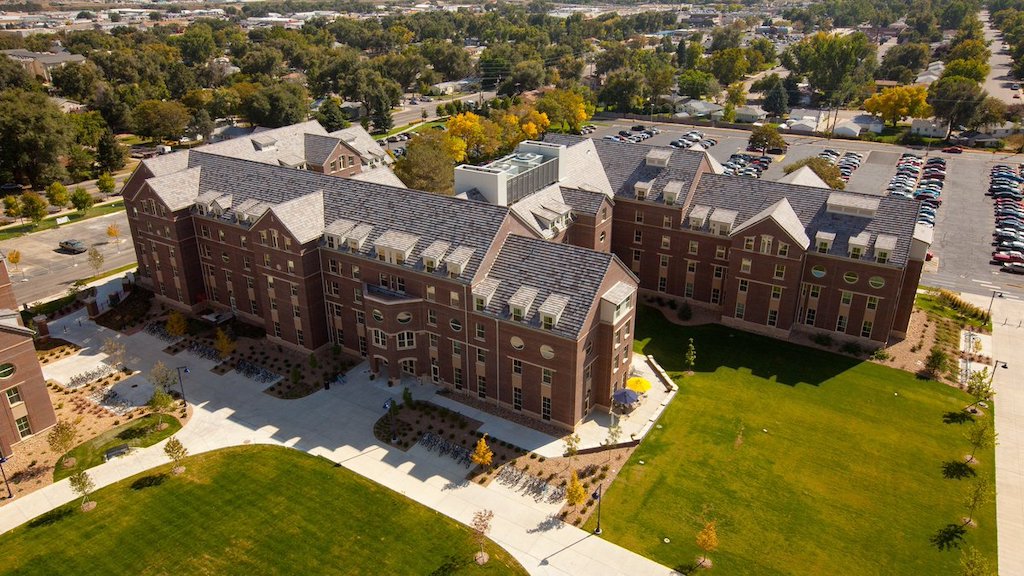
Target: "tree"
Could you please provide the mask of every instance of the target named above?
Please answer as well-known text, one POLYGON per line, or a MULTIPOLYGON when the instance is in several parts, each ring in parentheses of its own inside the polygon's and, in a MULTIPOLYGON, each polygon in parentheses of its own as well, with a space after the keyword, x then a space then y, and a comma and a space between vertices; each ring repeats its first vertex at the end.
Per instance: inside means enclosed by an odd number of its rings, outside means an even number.
POLYGON ((987 368, 982 369, 984 370, 971 372, 967 382, 966 391, 974 398, 974 402, 965 408, 969 408, 981 402, 990 402, 995 395, 995 391, 992 386, 990 376, 987 368))
POLYGON ((112 132, 108 130, 101 135, 97 145, 96 159, 99 169, 107 173, 112 173, 124 167, 126 160, 126 153, 125 149, 121 144, 117 142, 116 138, 112 132))
POLYGON ((213 32, 210 26, 204 23, 192 23, 183 34, 173 39, 182 56, 183 62, 190 67, 207 62, 213 55, 217 47, 214 39, 213 32))
POLYGON ((219 328, 216 330, 214 346, 218 352, 221 359, 224 360, 228 359, 235 350, 236 344, 226 332, 223 329, 219 328))
POLYGON ((347 116, 341 108, 337 98, 330 97, 325 100, 314 114, 314 118, 329 132, 333 132, 350 126, 347 116))
POLYGON ((994 447, 997 442, 998 435, 995 431, 993 426, 991 420, 982 420, 975 423, 968 431, 965 436, 971 447, 971 452, 967 459, 968 462, 974 462, 977 451, 994 447))
POLYGON ((189 111, 184 105, 175 101, 147 100, 137 105, 132 112, 132 124, 135 132, 142 136, 164 140, 177 140, 185 131, 191 118, 189 111))
POLYGON ((91 247, 88 251, 87 256, 88 262, 94 270, 94 274, 98 274, 104 263, 105 258, 96 247, 91 247))
POLYGON ((102 194, 109 195, 113 193, 116 187, 116 184, 114 179, 109 172, 103 172, 97 180, 97 187, 102 194))
POLYGON ((975 115, 987 95, 976 82, 968 78, 953 76, 944 76, 929 86, 927 101, 934 111, 935 117, 949 122, 951 128, 968 124, 975 115))
POLYGON ((678 83, 679 93, 695 99, 717 94, 720 90, 720 86, 713 76, 709 73, 693 69, 682 72, 678 79, 678 83))
POLYGON ((394 165, 394 173, 410 188, 445 195, 453 195, 454 179, 453 165, 459 160, 465 158, 466 143, 463 139, 452 137, 447 131, 429 130, 408 142, 405 154, 394 165))
POLYGON ((159 387, 155 387, 152 395, 146 405, 158 416, 158 429, 165 429, 166 425, 163 421, 163 415, 172 412, 175 406, 175 400, 163 389, 159 387))
POLYGON ((150 370, 148 379, 155 389, 159 389, 166 392, 173 386, 176 380, 176 373, 160 361, 157 361, 150 370))
POLYGON ((80 187, 76 187, 72 193, 70 199, 71 203, 77 211, 82 212, 89 209, 94 204, 94 200, 91 194, 87 192, 85 188, 80 187))
POLYGON ((723 85, 731 84, 743 78, 749 69, 749 64, 746 58, 745 51, 739 48, 730 48, 716 52, 713 52, 711 56, 706 59, 704 64, 706 69, 723 85))
POLYGON ((736 106, 743 106, 746 102, 746 93, 745 88, 742 82, 736 82, 727 86, 727 95, 726 99, 727 103, 736 106))
POLYGON ((164 451, 174 464, 172 472, 177 475, 184 471, 184 467, 179 464, 188 456, 188 451, 177 437, 171 437, 164 446, 164 451))
POLYGON ((864 34, 859 32, 845 35, 837 33, 833 34, 818 32, 789 47, 782 55, 782 62, 784 66, 797 75, 806 77, 812 89, 821 93, 826 101, 833 105, 843 104, 854 96, 859 86, 869 82, 875 66, 875 44, 864 34))
POLYGON ((10 249, 7 253, 6 258, 9 263, 17 269, 21 261, 22 256, 19 250, 15 249, 10 249))
POLYGON ((21 204, 18 196, 12 195, 3 197, 3 201, 4 215, 11 218, 18 218, 22 216, 21 204))
POLYGON ((1007 106, 1001 99, 990 96, 986 96, 981 103, 975 114, 969 121, 967 126, 972 129, 979 129, 985 127, 1002 124, 1005 121, 1007 113, 1007 106))
POLYGON ((21 208, 21 215, 35 223, 39 222, 47 215, 47 203, 40 194, 30 191, 26 191, 21 196, 20 204, 21 208))
POLYGON ((274 84, 260 86, 242 105, 250 121, 260 126, 275 128, 305 121, 307 117, 306 94, 305 89, 300 85, 289 82, 281 82, 274 84))
MULTIPOLYGON (((612 446, 616 445, 619 441, 623 432, 621 426, 617 420, 608 428, 607 445, 612 446)), ((613 417, 614 420, 614 414, 613 417)))
POLYGON ((488 557, 484 549, 486 541, 486 535, 489 531, 494 514, 492 510, 484 510, 475 511, 471 525, 474 531, 475 537, 480 547, 480 551, 477 555, 477 563, 482 564, 487 563, 488 557))
POLYGON ((106 234, 117 247, 117 251, 120 252, 120 236, 121 232, 119 226, 116 224, 111 224, 107 227, 106 234))
POLYGON ((165 330, 171 335, 177 337, 181 337, 185 335, 187 331, 187 321, 183 314, 173 309, 169 314, 165 326, 165 330))
POLYGON ((698 565, 703 566, 708 560, 707 555, 717 549, 719 543, 716 526, 716 521, 710 521, 705 523, 704 528, 696 535, 696 544, 702 551, 702 556, 698 565))
POLYGON ((62 183, 55 181, 48 186, 45 193, 47 201, 54 207, 63 208, 67 205, 70 199, 68 190, 62 183))
MULTIPOLYGON (((74 447, 78 432, 76 424, 69 420, 61 419, 51 428, 46 437, 48 445, 52 452, 56 454, 59 458, 63 456, 74 447)), ((68 459, 64 461, 64 467, 70 467, 75 465, 74 459, 68 459)))
POLYGON ((536 102, 536 111, 546 114, 551 123, 556 125, 573 133, 579 133, 583 123, 590 119, 593 113, 593 107, 588 105, 581 94, 577 91, 565 89, 555 89, 544 93, 536 102))
POLYGON ((539 60, 525 60, 518 63, 513 67, 509 76, 498 86, 498 95, 511 95, 534 90, 542 86, 545 78, 545 70, 544 63, 539 60))
POLYGON ((980 507, 992 501, 995 496, 995 489, 991 477, 983 473, 978 475, 976 479, 969 484, 967 491, 964 497, 963 504, 967 510, 967 514, 964 525, 972 525, 974 516, 980 507))
POLYGON ((90 510, 86 506, 89 494, 95 489, 95 484, 84 468, 69 478, 69 482, 70 486, 75 493, 83 497, 81 506, 84 511, 90 510))
POLYGON ((989 563, 975 547, 969 547, 961 553, 960 568, 959 576, 996 576, 996 572, 989 563))
POLYGON ((827 160, 819 157, 809 157, 792 163, 784 167, 784 172, 788 174, 806 165, 831 188, 840 190, 845 188, 845 183, 841 178, 838 168, 827 160))
POLYGON ((564 442, 565 447, 564 450, 564 456, 569 457, 572 461, 578 453, 581 440, 579 434, 573 434, 565 437, 564 442))
POLYGON ((124 344, 113 338, 106 338, 101 347, 101 351, 107 355, 107 360, 112 367, 116 369, 124 363, 126 352, 126 347, 124 344))
POLYGON ((961 59, 948 62, 943 72, 943 76, 960 77, 965 77, 980 83, 985 80, 990 70, 990 68, 986 61, 972 60, 965 60, 961 59))
POLYGON ((684 361, 687 371, 692 373, 695 367, 697 356, 694 344, 693 338, 689 338, 687 349, 685 354, 684 361))
POLYGON ((927 101, 927 88, 918 84, 913 86, 901 86, 886 88, 881 92, 867 99, 864 103, 864 107, 867 112, 878 116, 895 127, 899 122, 908 118, 924 118, 932 116, 932 110, 927 101))
POLYGON ((937 346, 934 346, 927 357, 925 363, 925 368, 924 372, 932 378, 936 378, 946 367, 948 363, 948 357, 947 353, 937 346))
POLYGON ((695 69, 700 66, 704 57, 704 48, 699 38, 697 39, 692 39, 688 46, 687 46, 684 59, 679 62, 679 68, 686 70, 690 70, 695 69))
POLYGON ((216 126, 209 114, 205 109, 200 109, 192 115, 187 128, 187 132, 195 136, 201 136, 204 141, 208 141, 216 126))
POLYGON ((12 89, 0 92, 0 147, 0 173, 10 174, 17 183, 29 182, 35 187, 40 187, 56 180, 62 180, 66 173, 61 163, 61 158, 68 150, 72 136, 69 124, 63 113, 44 93, 12 89))
POLYGON ((474 451, 471 455, 471 459, 473 463, 481 467, 490 467, 493 459, 493 453, 488 446, 485 433, 478 441, 474 451))
POLYGON ((619 69, 608 74, 604 85, 600 93, 600 100, 615 107, 616 111, 625 112, 641 108, 643 104, 641 93, 644 82, 643 76, 637 71, 629 69, 619 69))
POLYGON ((765 95, 763 105, 764 110, 774 117, 779 118, 789 113, 788 95, 782 82, 780 81, 773 86, 765 95))
POLYGON ((748 141, 748 145, 753 147, 762 149, 777 148, 784 148, 788 145, 785 140, 779 133, 776 127, 770 124, 763 124, 765 125, 753 127, 748 141))
POLYGON ((451 117, 446 124, 448 134, 454 138, 458 138, 464 141, 466 154, 471 160, 479 160, 494 157, 501 145, 499 127, 493 122, 472 112, 464 112, 451 117))
POLYGON ((880 78, 889 80, 904 81, 909 84, 915 79, 917 72, 924 68, 928 63, 931 53, 929 46, 923 43, 905 43, 894 46, 887 51, 882 59, 878 74, 880 78))
POLYGON ((579 480, 577 471, 573 469, 569 483, 566 490, 566 502, 571 506, 578 506, 584 503, 587 497, 587 492, 579 480))

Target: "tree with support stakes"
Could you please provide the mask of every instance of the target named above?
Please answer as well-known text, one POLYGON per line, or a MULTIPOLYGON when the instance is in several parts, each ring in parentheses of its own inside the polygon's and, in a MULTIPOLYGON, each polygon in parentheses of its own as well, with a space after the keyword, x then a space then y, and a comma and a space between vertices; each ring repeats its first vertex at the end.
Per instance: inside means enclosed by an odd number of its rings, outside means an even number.
POLYGON ((171 335, 177 337, 181 337, 185 335, 187 331, 187 321, 183 314, 177 311, 171 311, 168 316, 165 327, 165 330, 171 335))
POLYGON ((166 429, 168 425, 163 420, 163 415, 172 412, 175 407, 175 401, 167 392, 160 388, 156 388, 147 404, 148 407, 157 415, 158 421, 158 430, 166 429))
POLYGON ((971 404, 964 409, 968 409, 982 402, 989 402, 994 398, 995 394, 987 367, 983 369, 984 370, 972 372, 967 382, 966 391, 976 400, 971 404))
MULTIPOLYGON (((17 270, 19 269, 19 265, 22 259, 22 255, 19 250, 13 249, 7 252, 6 257, 7 261, 17 270)), ((24 271, 23 276, 24 278, 24 271)))
POLYGON ((997 435, 990 420, 983 420, 974 424, 967 432, 966 438, 971 446, 971 452, 966 461, 969 463, 975 463, 975 455, 977 451, 987 449, 995 446, 997 442, 997 435))
POLYGON ((185 471, 185 467, 180 464, 188 454, 188 450, 183 445, 176 437, 171 437, 164 446, 164 453, 170 458, 174 464, 172 471, 173 475, 178 475, 185 471))
POLYGON ((101 347, 101 351, 107 355, 107 360, 112 367, 116 369, 123 364, 126 353, 126 347, 124 344, 113 338, 106 338, 101 347))
POLYGON ((94 274, 98 274, 104 263, 105 258, 102 253, 101 254, 97 248, 93 247, 88 250, 88 261, 90 265, 94 270, 94 274))
POLYGON ((702 550, 702 555, 698 562, 698 567, 711 567, 711 562, 707 555, 717 549, 719 542, 717 534, 716 521, 710 521, 705 523, 703 529, 697 534, 696 541, 697 546, 702 550))
POLYGON ((964 518, 964 526, 975 526, 974 517, 978 509, 991 501, 995 495, 995 490, 991 478, 986 474, 979 474, 977 478, 970 484, 963 500, 964 504, 967 509, 967 514, 964 518))
POLYGON ((476 563, 483 566, 490 558, 484 549, 486 541, 486 535, 489 530, 494 515, 493 511, 485 509, 474 513, 473 520, 471 525, 475 533, 475 536, 480 547, 480 551, 475 556, 476 563))
POLYGON ((573 470, 571 474, 570 480, 566 490, 566 502, 571 506, 576 507, 584 503, 587 497, 587 492, 579 480, 578 474, 576 470, 573 470))
MULTIPOLYGON (((50 430, 46 437, 48 445, 53 452, 60 458, 74 447, 77 436, 77 427, 75 422, 61 419, 50 430)), ((70 468, 75 466, 76 462, 76 458, 70 457, 63 460, 62 465, 65 468, 70 468)))
POLYGON ((110 224, 107 228, 106 234, 116 246, 119 253, 120 251, 120 240, 121 232, 120 227, 116 224, 110 224))
POLYGON ((490 449, 486 441, 486 434, 478 440, 474 451, 471 456, 471 459, 473 463, 483 468, 490 467, 493 459, 493 453, 490 449))
POLYGON ((684 359, 687 375, 693 375, 697 356, 694 344, 693 338, 689 338, 687 348, 684 359))
POLYGON ((88 501, 88 497, 95 488, 95 484, 89 475, 86 470, 82 470, 69 477, 70 486, 75 493, 83 497, 81 508, 83 512, 87 512, 95 508, 96 503, 88 501))
POLYGON ((224 330, 219 327, 216 332, 214 346, 218 353, 221 360, 227 360, 236 349, 236 344, 224 330))

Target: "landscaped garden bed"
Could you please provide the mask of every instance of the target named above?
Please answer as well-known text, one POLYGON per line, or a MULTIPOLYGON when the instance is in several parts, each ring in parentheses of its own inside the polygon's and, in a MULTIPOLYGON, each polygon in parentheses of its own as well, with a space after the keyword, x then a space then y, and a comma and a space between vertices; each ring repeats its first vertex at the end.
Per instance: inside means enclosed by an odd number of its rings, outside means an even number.
POLYGON ((54 472, 54 482, 72 475, 79 470, 88 469, 103 463, 106 450, 125 444, 132 448, 143 448, 155 444, 172 435, 181 428, 181 424, 174 416, 153 414, 134 419, 104 432, 78 445, 57 461, 54 472), (74 459, 74 466, 65 466, 64 461, 74 459))
POLYGON ((34 344, 37 353, 37 357, 41 365, 45 365, 76 354, 81 348, 75 344, 59 338, 51 338, 41 341, 37 339, 34 344))
POLYGON ((154 308, 153 293, 137 284, 123 301, 108 311, 98 316, 95 320, 97 324, 116 331, 124 331, 141 325, 153 317, 155 313, 154 308))

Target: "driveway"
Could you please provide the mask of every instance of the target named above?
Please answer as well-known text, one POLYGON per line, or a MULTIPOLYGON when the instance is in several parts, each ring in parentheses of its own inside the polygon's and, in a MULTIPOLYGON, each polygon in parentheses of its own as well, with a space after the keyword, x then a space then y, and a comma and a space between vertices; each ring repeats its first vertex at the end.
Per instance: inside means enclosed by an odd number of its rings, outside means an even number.
MULTIPOLYGON (((57 334, 68 328, 65 338, 82 345, 86 354, 112 335, 121 339, 128 348, 126 364, 145 373, 158 360, 170 366, 188 365, 191 370, 183 384, 194 413, 191 420, 177 435, 192 454, 236 445, 257 443, 282 445, 325 457, 371 480, 388 487, 467 525, 475 511, 486 508, 495 511, 490 537, 516 557, 531 574, 558 575, 601 575, 674 574, 672 570, 581 530, 551 519, 558 507, 498 487, 486 487, 464 482, 465 469, 438 455, 414 448, 406 453, 378 442, 372 434, 372 425, 382 414, 386 398, 400 399, 402 387, 388 388, 381 380, 370 381, 365 363, 350 371, 347 383, 297 400, 279 400, 261 392, 264 387, 233 372, 218 377, 209 371, 213 363, 184 353, 172 357, 162 352, 166 344, 143 331, 130 336, 116 334, 85 320, 78 326, 82 311, 51 324, 57 334)), ((0 507, 0 534, 76 498, 64 480, 0 507)), ((99 488, 166 462, 162 443, 89 470, 99 488)), ((413 384, 416 397, 432 395, 431 387, 413 384)))

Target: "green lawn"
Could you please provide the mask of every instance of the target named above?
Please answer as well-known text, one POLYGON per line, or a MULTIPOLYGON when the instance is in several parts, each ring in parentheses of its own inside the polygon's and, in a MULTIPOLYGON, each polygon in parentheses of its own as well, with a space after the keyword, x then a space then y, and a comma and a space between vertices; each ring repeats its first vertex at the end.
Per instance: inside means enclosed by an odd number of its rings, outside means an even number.
POLYGON ((169 465, 117 483, 92 495, 98 508, 82 514, 76 501, 0 537, 4 573, 100 575, 125 574, 319 574, 527 574, 508 554, 492 543, 487 543, 491 561, 481 568, 472 562, 475 546, 470 530, 441 515, 326 460, 291 449, 266 446, 246 446, 199 455, 185 461, 186 471, 180 476, 169 475, 169 465), (449 561, 459 566, 450 570, 442 569, 449 561))
MULTIPOLYGON (((651 434, 642 442, 604 497, 602 522, 605 538, 672 567, 686 567, 700 554, 695 542, 702 514, 718 521, 719 549, 711 555, 716 573, 766 576, 778 574, 958 574, 959 551, 939 551, 928 540, 941 528, 964 515, 963 496, 971 480, 944 479, 941 465, 969 453, 964 435, 969 424, 946 424, 943 416, 970 403, 961 391, 900 371, 717 326, 681 327, 668 323, 660 314, 644 307, 637 314, 636 349, 652 355, 674 376, 681 389, 651 434), (698 358, 695 376, 680 378, 687 339, 693 337, 698 358)), ((970 529, 965 540, 994 564, 996 557, 995 505, 990 502, 976 517, 979 527, 970 529)), ((993 474, 993 450, 979 452, 979 471, 993 474)))
POLYGON ((54 473, 54 482, 70 476, 79 470, 91 468, 104 463, 104 455, 107 450, 125 444, 134 447, 148 447, 172 435, 181 428, 180 422, 171 415, 162 415, 162 422, 169 424, 164 430, 157 430, 158 419, 154 414, 140 418, 131 420, 126 423, 105 432, 75 447, 57 462, 54 473), (75 458, 76 462, 74 467, 65 468, 62 463, 69 457, 75 458))
POLYGON ((84 286, 98 280, 119 274, 133 269, 137 267, 137 263, 131 263, 109 270, 105 271, 87 278, 74 281, 75 286, 84 286))
POLYGON ((0 240, 6 240, 27 234, 57 227, 56 220, 58 216, 67 216, 70 220, 68 224, 83 220, 105 215, 124 210, 124 202, 119 200, 112 203, 93 207, 83 212, 79 211, 61 215, 48 217, 37 223, 30 222, 0 230, 0 240))

